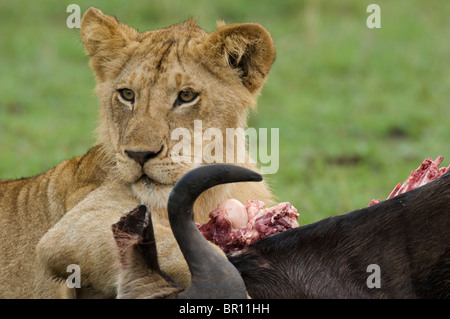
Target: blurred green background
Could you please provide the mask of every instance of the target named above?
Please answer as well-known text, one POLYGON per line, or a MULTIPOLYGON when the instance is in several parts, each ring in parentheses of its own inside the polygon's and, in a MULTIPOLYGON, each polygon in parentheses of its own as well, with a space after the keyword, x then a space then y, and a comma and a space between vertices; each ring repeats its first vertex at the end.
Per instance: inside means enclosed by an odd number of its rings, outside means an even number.
POLYGON ((20 1, 0 0, 0 178, 18 178, 38 174, 56 165, 61 161, 84 153, 93 144, 97 113, 97 102, 93 91, 95 84, 79 35, 79 29, 69 29, 66 25, 68 3, 77 3, 83 13, 89 6, 95 6, 142 31, 161 28, 194 16, 205 30, 214 31, 216 20, 224 19, 227 23, 258 22, 271 32, 276 46, 277 58, 259 101, 258 111, 250 117, 250 126, 257 128, 279 128, 280 166, 278 174, 266 176, 280 201, 290 201, 300 211, 300 224, 306 224, 320 219, 366 206, 372 198, 386 198, 397 183, 402 182, 425 158, 446 157, 443 164, 450 165, 450 154, 446 144, 450 139, 450 64, 450 1, 378 0, 313 1, 289 0, 278 1, 260 0, 193 1, 177 0, 117 1, 20 1), (381 29, 369 29, 366 25, 367 5, 376 2, 381 8, 381 29))

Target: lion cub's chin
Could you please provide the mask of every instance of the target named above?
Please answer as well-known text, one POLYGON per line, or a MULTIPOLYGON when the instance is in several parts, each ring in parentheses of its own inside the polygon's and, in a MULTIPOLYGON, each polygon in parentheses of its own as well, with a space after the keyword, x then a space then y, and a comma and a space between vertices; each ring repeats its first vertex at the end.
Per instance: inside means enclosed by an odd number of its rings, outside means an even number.
POLYGON ((160 210, 166 210, 169 196, 172 189, 174 185, 162 184, 152 181, 148 177, 143 177, 136 182, 132 184, 132 189, 137 198, 141 203, 146 205, 151 211, 160 210))

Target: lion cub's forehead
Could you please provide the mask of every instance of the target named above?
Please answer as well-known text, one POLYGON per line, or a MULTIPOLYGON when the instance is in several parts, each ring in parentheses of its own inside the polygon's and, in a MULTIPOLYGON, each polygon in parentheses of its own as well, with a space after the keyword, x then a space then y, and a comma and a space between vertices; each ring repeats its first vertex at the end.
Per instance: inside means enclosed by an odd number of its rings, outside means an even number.
POLYGON ((203 30, 192 20, 187 21, 161 30, 150 31, 143 33, 141 41, 135 52, 135 56, 145 56, 151 60, 152 59, 160 61, 163 56, 171 51, 175 51, 179 59, 187 54, 192 54, 192 49, 202 42, 207 35, 207 33, 203 30))
MULTIPOLYGON (((149 31, 142 34, 142 38, 139 44, 135 49, 130 58, 128 65, 132 70, 128 70, 132 81, 137 74, 141 81, 143 77, 149 77, 169 71, 173 72, 172 68, 176 68, 183 74, 183 65, 190 62, 195 63, 200 57, 198 48, 207 35, 205 31, 200 28, 194 20, 187 21, 164 29, 153 31, 149 31)), ((179 81, 181 75, 177 75, 179 81)))

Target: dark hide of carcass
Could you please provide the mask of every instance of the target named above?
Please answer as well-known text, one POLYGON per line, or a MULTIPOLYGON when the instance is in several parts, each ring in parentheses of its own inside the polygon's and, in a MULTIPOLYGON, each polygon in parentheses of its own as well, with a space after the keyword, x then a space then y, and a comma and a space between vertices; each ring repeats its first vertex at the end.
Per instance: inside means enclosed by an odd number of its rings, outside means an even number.
POLYGON ((450 171, 434 181, 415 189, 369 207, 307 225, 268 237, 240 251, 228 255, 230 261, 237 268, 245 282, 249 295, 253 298, 450 298, 450 171), (371 283, 374 278, 378 280, 379 289, 371 283))

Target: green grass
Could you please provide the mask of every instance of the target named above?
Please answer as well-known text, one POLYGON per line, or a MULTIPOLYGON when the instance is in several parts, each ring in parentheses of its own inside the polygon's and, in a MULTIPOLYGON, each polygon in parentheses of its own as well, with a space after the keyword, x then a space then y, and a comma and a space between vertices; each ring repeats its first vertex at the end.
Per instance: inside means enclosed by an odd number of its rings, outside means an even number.
MULTIPOLYGON (((257 113, 251 116, 250 125, 257 128, 280 128, 280 166, 278 174, 267 176, 279 200, 292 202, 300 212, 300 223, 304 224, 366 206, 372 198, 385 198, 397 182, 401 182, 426 158, 445 157, 444 164, 449 165, 450 155, 446 145, 450 138, 450 89, 450 43, 448 39, 450 2, 436 0, 424 1, 415 0, 375 1, 381 8, 381 29, 366 28, 366 6, 374 1, 353 0, 339 1, 246 1, 238 0, 216 1, 157 1, 77 1, 83 11, 93 5, 142 31, 164 27, 192 17, 197 18, 204 29, 213 31, 216 20, 223 19, 228 23, 255 22, 263 24, 273 35, 278 56, 261 96, 257 113)), ((0 137, 0 178, 16 178, 37 174, 56 165, 61 161, 83 153, 93 144, 97 113, 97 102, 93 91, 95 83, 79 38, 79 30, 66 28, 66 7, 71 1, 1 1, 0 6, 0 137)))

